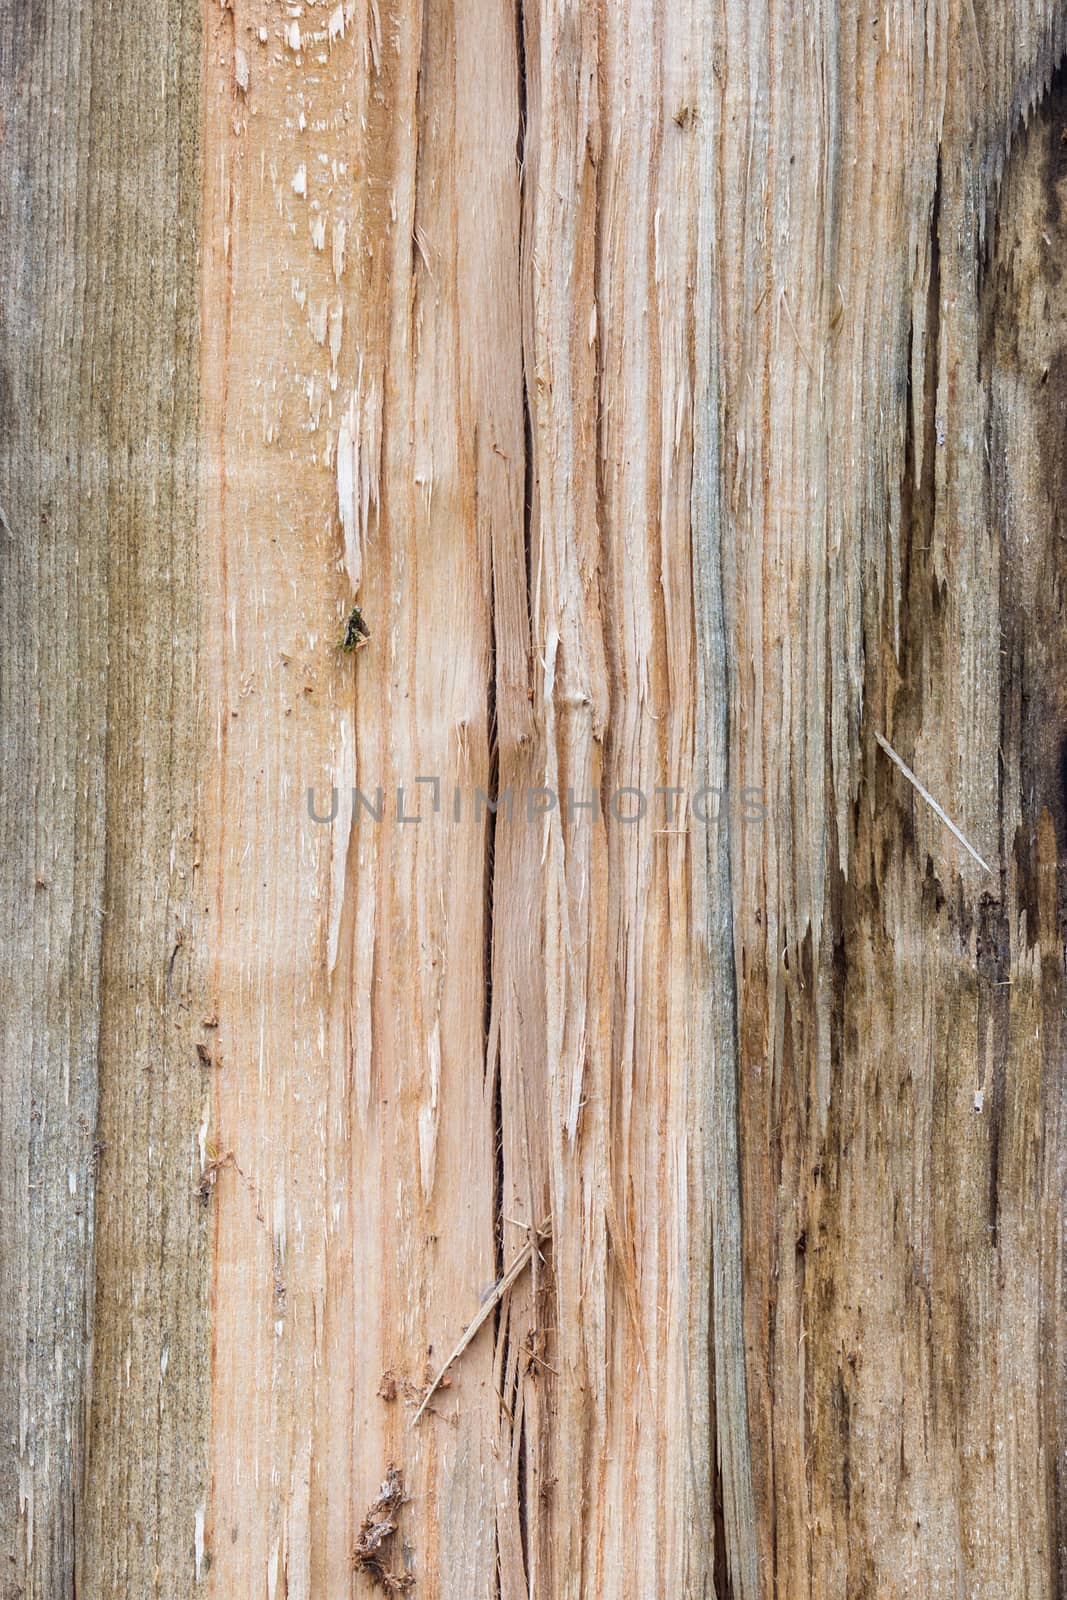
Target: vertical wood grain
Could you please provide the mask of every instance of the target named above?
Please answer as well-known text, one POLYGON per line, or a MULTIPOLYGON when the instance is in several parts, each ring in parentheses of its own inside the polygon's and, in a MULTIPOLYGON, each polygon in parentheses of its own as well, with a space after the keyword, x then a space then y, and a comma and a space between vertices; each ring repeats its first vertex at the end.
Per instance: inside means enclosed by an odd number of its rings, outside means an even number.
POLYGON ((3 1588, 6 1595, 176 1591, 190 1581, 194 1506, 201 1483, 207 1370, 194 1152, 203 1077, 188 1035, 196 706, 196 264, 198 223, 199 19, 195 10, 40 5, 8 7, 0 24, 2 325, 3 707, 5 790, 2 1125, 0 1163, 5 1240, 1 1266, 0 1425, 3 1435, 3 1588))
POLYGON ((39 1596, 71 1594, 91 1296, 92 1173, 96 1100, 105 826, 106 528, 99 503, 82 508, 86 490, 107 480, 84 417, 91 391, 74 325, 87 238, 76 205, 84 186, 83 150, 89 126, 88 79, 78 80, 88 35, 87 19, 43 6, 6 10, 0 22, 3 226, 0 230, 2 443, 0 449, 2 660, 0 679, 4 741, 2 1007, 4 1040, 0 1093, 0 1191, 6 1243, 0 1257, 0 1486, 4 1509, 0 1560, 5 1591, 39 1596))
MULTIPOLYGON (((1012 494, 990 497, 997 449, 1019 455, 990 424, 991 367, 980 341, 979 295, 1001 173, 1022 157, 1024 122, 1063 51, 1062 19, 1028 6, 1007 32, 998 16, 966 6, 855 8, 834 27, 815 14, 780 36, 781 8, 737 8, 725 62, 725 126, 748 131, 724 141, 723 444, 733 642, 728 650, 735 770, 769 791, 770 826, 738 840, 735 875, 747 1400, 757 1551, 764 1593, 921 1593, 953 1585, 978 1593, 1057 1593, 1062 1523, 1055 1473, 1064 1378, 1054 1328, 1063 1299, 1057 1238, 1062 1152, 1058 1047, 1062 952, 1018 992, 1035 914, 1019 922, 1018 855, 1058 850, 1034 794, 1020 835, 1011 772, 1031 766, 1030 735, 1001 711, 1027 692, 1002 597, 1019 583, 998 547, 1005 540, 1025 572, 1033 557, 1011 530, 1022 515, 1050 528, 1047 503, 1014 470, 1012 494), (975 865, 875 744, 886 736, 992 863, 992 876, 975 865), (788 36, 800 73, 780 74, 773 40, 788 36)), ((1011 430, 1025 440, 1034 424, 1013 404, 1011 430)), ((1032 242, 1046 224, 1032 214, 1016 226, 1032 242)), ((987 311, 995 327, 1011 328, 1007 302, 987 311)))
POLYGON ((209 1005, 203 978, 202 850, 198 827, 201 756, 198 268, 200 259, 201 20, 198 6, 182 2, 160 12, 150 6, 93 7, 90 45, 79 70, 89 77, 93 115, 85 143, 85 301, 79 315, 95 332, 80 354, 90 389, 85 414, 107 475, 82 494, 106 531, 106 740, 107 808, 102 948, 94 1290, 84 1489, 76 1571, 78 1593, 189 1593, 196 1576, 198 1526, 206 1493, 209 1363, 207 1281, 209 1234, 199 1195, 199 1142, 210 1099, 210 1069, 197 1051, 209 1005))
POLYGON ((352 1560, 362 1521, 393 1467, 405 1490, 382 1560, 391 1578, 431 1597, 1059 1595, 1064 1586, 1064 831, 1063 472, 1064 16, 1047 1, 919 0, 829 5, 372 0, 205 0, 156 12, 28 5, 0 18, 0 504, 4 806, 0 1191, 11 1243, 0 1255, 1 1592, 303 1597, 373 1592, 352 1560), (424 1389, 511 1261, 534 1239, 530 1264, 414 1422, 424 1389), (874 736, 915 771, 994 870, 968 857, 874 736), (338 648, 354 600, 371 633, 354 657, 338 648))
POLYGON ((488 821, 474 794, 490 789, 493 543, 507 519, 522 516, 522 395, 517 341, 508 361, 501 322, 518 286, 518 68, 510 13, 350 5, 285 18, 278 7, 238 4, 209 18, 205 178, 211 250, 204 284, 210 658, 205 684, 215 778, 208 804, 213 912, 208 944, 224 1066, 216 1078, 212 1199, 215 1221, 212 1498, 205 1535, 214 1592, 339 1593, 353 1584, 350 1562, 361 1520, 393 1463, 410 1497, 389 1562, 427 1594, 489 1593, 495 1572, 492 1349, 484 1340, 464 1360, 461 1404, 448 1422, 410 1427, 416 1398, 494 1276, 494 1080, 486 1059, 488 821), (371 634, 355 659, 338 651, 347 608, 358 595, 371 634), (316 825, 305 808, 306 787, 340 792, 337 820, 316 825), (354 784, 382 811, 352 810, 354 784))

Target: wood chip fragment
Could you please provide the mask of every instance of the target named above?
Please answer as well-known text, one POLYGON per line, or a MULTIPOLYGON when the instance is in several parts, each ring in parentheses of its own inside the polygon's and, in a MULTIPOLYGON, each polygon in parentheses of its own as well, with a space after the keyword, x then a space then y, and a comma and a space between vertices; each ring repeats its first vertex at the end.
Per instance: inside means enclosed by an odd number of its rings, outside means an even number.
POLYGON ((400 1510, 404 1502, 403 1478, 399 1467, 391 1463, 378 1495, 363 1520, 352 1557, 353 1569, 366 1573, 377 1587, 389 1594, 403 1594, 412 1587, 414 1580, 411 1575, 393 1572, 388 1563, 388 1548, 397 1531, 400 1510))

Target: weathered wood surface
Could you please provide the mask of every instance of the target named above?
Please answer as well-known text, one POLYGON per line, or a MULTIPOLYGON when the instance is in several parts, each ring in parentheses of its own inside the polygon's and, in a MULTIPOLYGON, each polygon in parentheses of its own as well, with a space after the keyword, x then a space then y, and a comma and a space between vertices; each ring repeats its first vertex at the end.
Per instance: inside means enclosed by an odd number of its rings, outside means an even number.
POLYGON ((0 332, 0 687, 4 777, 0 1002, 4 1033, 0 1088, 0 1590, 5 1597, 176 1593, 191 1582, 193 1507, 204 1491, 210 1362, 206 1233, 194 1192, 200 1176, 195 1134, 205 1100, 189 1023, 202 941, 193 930, 199 676, 196 670, 198 477, 197 256, 199 221, 200 16, 193 5, 158 6, 11 3, 0 9, 0 332))
POLYGON ((430 4, 61 5, 45 0, 0 15, 0 355, 4 758, 0 1324, 0 1594, 312 1596, 371 1592, 351 1553, 392 1464, 408 1495, 383 1561, 425 1596, 1059 1596, 1067 1590, 1064 1003, 1067 680, 1063 624, 1067 400, 1067 91, 1058 77, 1067 17, 1048 0, 835 6, 430 4), (552 1231, 415 1425, 417 1401, 495 1281, 543 1223, 552 1231), (874 738, 897 750, 993 870, 971 860, 874 738), (718 823, 669 807, 657 789, 722 789, 718 823), (354 595, 372 632, 354 660, 336 649, 354 595), (351 786, 384 796, 381 821, 351 807, 351 786), (644 791, 648 815, 627 823, 618 790, 644 791), (513 792, 513 810, 477 808, 475 790, 513 792))

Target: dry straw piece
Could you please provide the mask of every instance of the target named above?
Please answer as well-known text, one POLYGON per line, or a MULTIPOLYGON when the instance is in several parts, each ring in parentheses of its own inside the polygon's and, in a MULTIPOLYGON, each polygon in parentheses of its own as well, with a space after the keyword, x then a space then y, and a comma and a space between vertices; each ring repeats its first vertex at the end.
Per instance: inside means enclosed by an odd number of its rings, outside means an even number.
POLYGON ((510 1289, 533 1259, 535 1249, 551 1234, 551 1221, 547 1220, 537 1231, 531 1231, 530 1237, 506 1271, 492 1288, 478 1312, 448 1357, 428 1389, 410 1424, 413 1428, 420 1419, 453 1363, 460 1357, 510 1289))
POLYGON ((972 846, 959 828, 951 819, 902 759, 877 730, 874 735, 878 744, 957 839, 980 866, 988 873, 992 873, 992 869, 972 846))

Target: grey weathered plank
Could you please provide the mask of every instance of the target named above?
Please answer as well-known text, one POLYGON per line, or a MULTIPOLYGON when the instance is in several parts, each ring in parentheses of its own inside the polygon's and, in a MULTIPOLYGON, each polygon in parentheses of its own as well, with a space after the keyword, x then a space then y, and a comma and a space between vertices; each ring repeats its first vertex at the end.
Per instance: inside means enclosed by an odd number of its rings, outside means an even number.
POLYGON ((2 947, 4 1042, 0 1166, 5 1245, 1 1260, 0 1418, 3 1496, 1 1584, 5 1593, 50 1596, 80 1593, 178 1593, 192 1581, 193 1513, 201 1491, 208 1361, 196 1138, 205 1091, 190 1028, 201 1000, 190 963, 196 754, 199 71, 199 8, 44 4, 7 7, 0 19, 2 374, 0 504, 3 508, 2 718, 5 774, 2 947))

